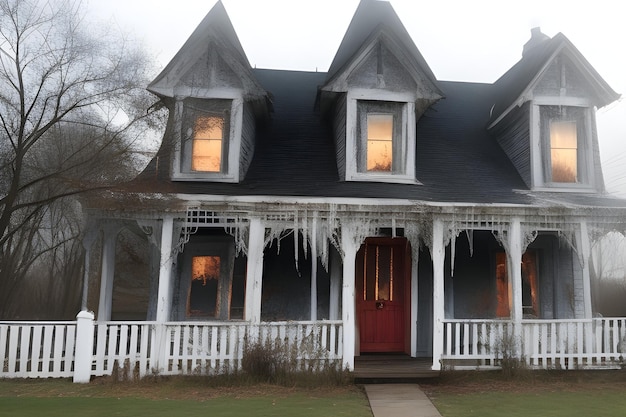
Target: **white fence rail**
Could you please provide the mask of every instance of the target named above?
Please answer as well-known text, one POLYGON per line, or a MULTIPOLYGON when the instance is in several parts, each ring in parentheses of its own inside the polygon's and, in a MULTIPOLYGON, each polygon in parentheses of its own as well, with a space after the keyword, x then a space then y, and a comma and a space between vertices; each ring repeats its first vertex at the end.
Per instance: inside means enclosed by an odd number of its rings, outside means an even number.
POLYGON ((130 377, 141 377, 153 373, 164 375, 211 375, 229 372, 240 369, 246 343, 250 346, 256 342, 267 347, 279 347, 291 353, 301 369, 312 369, 326 365, 340 365, 342 357, 342 321, 290 322, 271 322, 252 325, 246 323, 218 322, 161 323, 143 322, 92 322, 94 328, 93 337, 81 338, 76 331, 76 322, 30 323, 18 322, 0 323, 0 357, 3 365, 0 371, 0 378, 75 377, 74 368, 82 366, 75 361, 77 351, 85 348, 88 352, 87 376, 111 375, 115 370, 130 377))
POLYGON ((76 326, 76 322, 42 322, 32 323, 24 322, 0 323, 0 359, 2 363, 2 368, 0 372, 0 377, 9 378, 62 377, 72 377, 73 373, 76 326))
POLYGON ((626 359, 626 318, 599 318, 586 320, 525 320, 517 324, 503 320, 445 320, 443 324, 444 338, 444 347, 441 359, 453 368, 485 368, 499 366, 503 358, 512 357, 522 359, 531 368, 556 369, 580 369, 614 367, 622 364, 626 359))

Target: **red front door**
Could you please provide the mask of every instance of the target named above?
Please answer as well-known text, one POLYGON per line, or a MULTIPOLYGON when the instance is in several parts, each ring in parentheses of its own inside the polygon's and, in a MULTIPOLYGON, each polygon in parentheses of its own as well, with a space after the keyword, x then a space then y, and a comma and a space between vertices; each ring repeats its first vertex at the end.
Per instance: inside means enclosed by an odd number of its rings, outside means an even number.
POLYGON ((408 242, 405 238, 368 238, 357 253, 356 278, 358 326, 361 352, 407 352, 408 330, 408 320, 410 308, 410 252, 408 242))

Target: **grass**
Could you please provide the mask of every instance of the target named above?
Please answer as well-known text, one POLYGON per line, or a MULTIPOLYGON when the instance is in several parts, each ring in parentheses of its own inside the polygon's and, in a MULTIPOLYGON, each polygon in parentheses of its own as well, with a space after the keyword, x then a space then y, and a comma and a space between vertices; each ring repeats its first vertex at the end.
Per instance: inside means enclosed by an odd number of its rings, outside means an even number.
POLYGON ((76 385, 67 380, 0 380, 0 416, 23 417, 29 416, 72 417, 128 416, 143 417, 212 415, 221 417, 236 416, 274 416, 278 415, 310 417, 328 415, 355 417, 372 417, 365 393, 354 386, 318 388, 286 388, 273 385, 255 384, 239 386, 216 386, 201 378, 173 378, 154 381, 119 383, 98 381, 83 385, 76 385))
POLYGON ((422 386, 440 412, 445 417, 477 416, 486 417, 504 416, 511 417, 533 416, 552 417, 589 417, 609 417, 626 415, 626 371, 574 371, 552 372, 532 371, 513 379, 503 378, 499 372, 450 373, 444 376, 436 383, 422 386))
MULTIPOLYGON (((48 416, 53 417, 146 416, 150 417, 211 415, 217 417, 240 416, 325 416, 372 417, 366 396, 360 388, 350 384, 325 384, 286 387, 274 384, 265 384, 243 379, 228 379, 193 377, 149 378, 139 382, 112 382, 111 378, 99 378, 88 384, 73 384, 68 380, 0 380, 0 417, 48 416)), ((626 370, 585 372, 579 371, 523 372, 515 378, 505 378, 500 372, 446 372, 436 381, 420 385, 444 417, 477 416, 509 416, 576 417, 580 416, 609 417, 626 415, 626 370)))

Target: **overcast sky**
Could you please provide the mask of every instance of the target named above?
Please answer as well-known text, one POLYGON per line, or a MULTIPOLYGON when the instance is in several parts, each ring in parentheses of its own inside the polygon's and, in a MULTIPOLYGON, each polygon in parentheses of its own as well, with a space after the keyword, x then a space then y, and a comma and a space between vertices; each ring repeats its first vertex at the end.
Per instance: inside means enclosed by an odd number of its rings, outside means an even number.
MULTIPOLYGON (((483 82, 492 83, 521 58, 522 45, 530 38, 530 29, 539 25, 545 34, 552 36, 560 32, 566 35, 615 91, 626 95, 626 22, 621 3, 613 0, 597 0, 593 2, 574 0, 526 0, 522 2, 479 0, 391 0, 392 5, 437 78, 441 80, 483 82)), ((327 71, 360 0, 222 0, 252 66, 263 68, 314 71, 327 71)), ((89 0, 88 5, 92 18, 108 22, 142 41, 162 66, 166 65, 213 6, 217 0, 89 0)), ((606 183, 610 191, 619 191, 626 196, 626 98, 598 111, 598 129, 606 183)))

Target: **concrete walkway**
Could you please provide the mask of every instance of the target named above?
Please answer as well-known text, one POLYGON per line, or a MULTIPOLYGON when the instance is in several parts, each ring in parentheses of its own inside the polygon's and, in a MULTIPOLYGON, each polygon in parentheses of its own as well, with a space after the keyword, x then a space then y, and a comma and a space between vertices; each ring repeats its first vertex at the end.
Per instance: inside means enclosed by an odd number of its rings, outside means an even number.
POLYGON ((364 385, 371 409, 374 417, 441 417, 441 415, 417 384, 368 384, 364 385))

